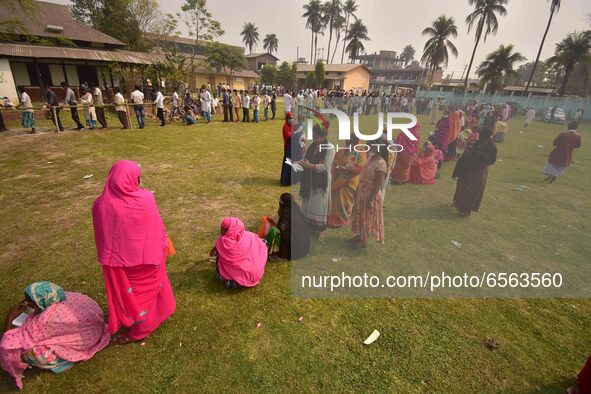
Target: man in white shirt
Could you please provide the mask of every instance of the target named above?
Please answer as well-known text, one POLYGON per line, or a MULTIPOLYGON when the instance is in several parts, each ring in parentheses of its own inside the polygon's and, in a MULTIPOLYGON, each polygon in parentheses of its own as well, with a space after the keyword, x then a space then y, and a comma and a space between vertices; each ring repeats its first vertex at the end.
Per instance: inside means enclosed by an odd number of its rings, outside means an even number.
POLYGON ((24 86, 19 86, 17 90, 18 90, 19 94, 19 107, 22 111, 22 119, 21 123, 24 128, 31 128, 30 134, 35 134, 36 132, 34 112, 32 104, 30 97, 26 92, 24 86))
POLYGON ((140 91, 140 87, 137 85, 135 85, 135 89, 130 96, 132 101, 134 105, 134 110, 139 125, 139 129, 144 129, 144 123, 145 119, 143 102, 144 98, 144 94, 140 91))
POLYGON ((284 116, 287 121, 287 113, 292 112, 292 96, 288 93, 290 92, 286 90, 286 91, 283 97, 284 99, 284 116))
POLYGON ((118 117, 120 121, 123 126, 123 129, 129 129, 129 124, 127 116, 127 108, 125 104, 125 99, 121 93, 120 88, 116 87, 114 89, 115 94, 114 99, 115 107, 118 117))
POLYGON ((102 92, 98 85, 99 84, 93 84, 92 94, 95 107, 95 111, 98 122, 101 124, 101 128, 104 129, 108 128, 108 127, 105 115, 104 104, 102 92))
POLYGON ((271 101, 271 99, 265 90, 265 93, 263 99, 264 112, 265 120, 268 121, 269 119, 269 109, 271 101))
POLYGON ((165 126, 164 107, 164 97, 162 93, 161 92, 159 87, 155 87, 155 99, 153 103, 156 107, 157 113, 157 118, 161 120, 161 125, 159 126, 165 126))
POLYGON ((304 96, 302 91, 299 91, 299 92, 296 97, 297 99, 297 115, 298 121, 300 121, 302 117, 304 102, 304 96))
POLYGON ((201 108, 202 116, 209 124, 211 121, 212 98, 209 90, 204 86, 206 85, 202 85, 200 98, 201 104, 201 108))
POLYGON ((248 92, 246 89, 242 97, 242 103, 243 117, 242 122, 250 122, 250 116, 249 112, 250 104, 250 97, 248 96, 248 92))
POLYGON ((176 90, 173 92, 172 99, 172 108, 170 118, 171 122, 177 114, 180 114, 179 105, 179 96, 176 90))
POLYGON ((251 105, 253 109, 253 122, 258 124, 259 120, 259 113, 260 97, 255 93, 251 102, 251 105))

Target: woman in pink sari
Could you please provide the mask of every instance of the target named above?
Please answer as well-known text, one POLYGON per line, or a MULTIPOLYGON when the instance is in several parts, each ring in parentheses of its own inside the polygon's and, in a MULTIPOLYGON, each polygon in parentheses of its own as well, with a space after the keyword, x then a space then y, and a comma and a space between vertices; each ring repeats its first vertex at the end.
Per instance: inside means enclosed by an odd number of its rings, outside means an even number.
POLYGON ((115 343, 122 344, 143 339, 148 336, 176 310, 176 303, 166 271, 166 258, 168 254, 168 241, 165 228, 152 193, 139 187, 141 171, 138 165, 132 161, 118 161, 111 168, 103 192, 96 200, 93 207, 93 220, 98 259, 103 269, 107 295, 109 316, 108 327, 111 334, 116 333, 122 326, 129 327, 128 333, 117 337, 115 343))
POLYGON ((22 303, 12 308, 6 319, 6 330, 0 342, 0 364, 15 380, 17 387, 23 388, 22 380, 24 371, 28 368, 35 367, 58 374, 68 370, 77 362, 88 360, 109 344, 110 338, 100 306, 88 296, 78 293, 65 291, 53 283, 44 281, 34 283, 25 288, 25 298, 22 303))
POLYGON ((232 217, 228 217, 223 220, 220 227, 220 235, 216 241, 214 248, 210 252, 210 256, 217 256, 217 265, 216 270, 219 278, 227 288, 252 287, 258 285, 263 275, 268 255, 268 249, 266 244, 254 233, 245 230, 244 225, 240 219, 232 217))
POLYGON ((401 132, 397 137, 395 143, 402 146, 402 150, 397 154, 395 163, 390 175, 391 181, 396 184, 402 184, 409 181, 411 165, 417 157, 418 153, 420 138, 420 131, 421 125, 418 123, 409 130, 416 139, 415 141, 411 140, 405 133, 401 132))

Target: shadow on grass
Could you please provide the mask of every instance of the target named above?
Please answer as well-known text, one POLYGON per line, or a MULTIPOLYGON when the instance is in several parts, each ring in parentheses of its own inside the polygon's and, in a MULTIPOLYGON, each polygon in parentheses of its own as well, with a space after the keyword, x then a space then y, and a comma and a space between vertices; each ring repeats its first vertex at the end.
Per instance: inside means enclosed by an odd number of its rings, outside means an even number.
POLYGON ((214 264, 207 259, 202 259, 195 262, 185 270, 180 272, 173 272, 169 273, 169 279, 174 285, 174 289, 179 291, 194 290, 205 293, 209 295, 224 296, 231 296, 248 289, 245 288, 235 289, 227 289, 217 277, 214 264))
POLYGON ((386 206, 385 208, 388 212, 388 215, 397 219, 418 220, 432 220, 436 219, 439 220, 458 221, 465 220, 465 218, 460 217, 454 208, 447 204, 434 205, 434 206, 427 207, 407 208, 409 207, 401 208, 397 208, 393 209, 386 206))
MULTIPOLYGON (((279 177, 275 178, 265 177, 259 176, 255 176, 253 177, 249 177, 245 178, 242 182, 243 185, 264 186, 275 186, 279 187, 280 186, 279 181, 279 177)), ((279 176, 279 172, 278 170, 278 174, 279 176)))
POLYGON ((560 381, 538 387, 534 390, 524 390, 520 391, 520 390, 515 391, 516 393, 523 394, 528 394, 532 392, 545 393, 554 393, 559 394, 566 393, 568 388, 572 386, 576 387, 577 383, 576 379, 575 378, 571 379, 564 379, 560 381))

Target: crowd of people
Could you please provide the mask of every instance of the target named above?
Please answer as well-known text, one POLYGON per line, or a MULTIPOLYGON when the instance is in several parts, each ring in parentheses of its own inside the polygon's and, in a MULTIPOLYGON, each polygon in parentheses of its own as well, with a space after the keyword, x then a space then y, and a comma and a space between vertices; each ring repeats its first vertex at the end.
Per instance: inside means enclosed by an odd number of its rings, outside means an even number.
MULTIPOLYGON (((510 105, 495 105, 471 101, 460 107, 438 100, 361 92, 303 90, 296 93, 287 90, 283 93, 285 122, 282 128, 283 157, 280 181, 281 186, 299 186, 298 194, 284 193, 279 197, 277 217, 264 216, 258 233, 248 231, 240 218, 226 217, 221 222, 218 236, 210 252, 217 278, 228 288, 252 287, 260 284, 268 261, 302 259, 309 253, 311 235, 324 242, 328 229, 350 226, 353 236, 345 241, 354 249, 368 248, 371 237, 380 243, 385 243, 384 208, 388 185, 434 185, 442 166, 454 161, 453 177, 457 182, 452 204, 463 217, 479 211, 488 178, 488 168, 497 162, 497 144, 504 142, 512 112, 510 105), (411 112, 430 116, 442 114, 424 142, 420 123, 390 141, 386 134, 366 145, 368 150, 353 149, 361 142, 355 135, 339 149, 328 139, 331 117, 325 118, 316 111, 321 105, 366 114, 377 110, 411 112), (313 119, 312 141, 305 140, 306 119, 313 119)), ((97 256, 103 271, 108 308, 108 322, 104 321, 102 310, 96 302, 83 294, 68 292, 52 282, 36 282, 25 288, 24 300, 10 311, 6 320, 6 332, 0 342, 0 363, 22 389, 22 375, 26 368, 35 367, 61 373, 80 361, 87 360, 109 344, 111 337, 119 345, 144 340, 175 312, 176 302, 166 270, 166 259, 176 253, 152 193, 141 187, 141 169, 136 162, 121 160, 112 165, 102 193, 95 201, 92 212, 97 256)), ((265 119, 276 119, 278 91, 247 92, 221 86, 213 93, 204 84, 196 100, 189 92, 182 101, 177 92, 173 92, 170 113, 166 113, 163 93, 155 87, 152 100, 161 127, 171 118, 184 115, 186 123, 195 123, 198 117, 208 123, 220 109, 226 122, 258 122, 261 102, 265 119)), ((80 102, 87 128, 107 127, 102 92, 98 86, 80 88, 80 97, 64 82, 65 102, 61 104, 52 90, 47 88, 46 97, 55 124, 61 129, 60 109, 68 107, 78 130, 84 130, 77 113, 80 102)), ((554 148, 544 169, 549 183, 555 182, 572 161, 573 150, 582 145, 577 122, 573 122, 554 141, 554 148)), ((139 85, 129 95, 140 130, 145 127, 145 96, 139 85)), ((19 86, 24 126, 36 131, 31 101, 24 88, 19 86)), ((113 102, 123 128, 130 127, 127 101, 116 87, 113 102)), ((525 123, 532 122, 526 112, 525 123)))

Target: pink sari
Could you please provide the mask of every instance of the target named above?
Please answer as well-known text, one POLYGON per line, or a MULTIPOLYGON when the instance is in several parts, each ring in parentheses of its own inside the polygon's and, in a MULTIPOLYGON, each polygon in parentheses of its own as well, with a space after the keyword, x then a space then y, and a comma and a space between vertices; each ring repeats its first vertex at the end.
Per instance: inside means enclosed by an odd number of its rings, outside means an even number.
POLYGON ((97 198, 93 207, 93 220, 98 257, 103 269, 108 303, 109 317, 108 327, 111 334, 117 332, 122 326, 130 327, 128 336, 133 340, 143 339, 149 335, 176 310, 176 302, 166 272, 166 257, 168 253, 168 245, 165 228, 152 193, 139 187, 140 167, 132 161, 119 161, 113 165, 106 182, 103 194, 97 198))
POLYGON ((267 245, 255 234, 245 230, 244 224, 237 218, 229 218, 223 219, 221 227, 227 231, 217 239, 215 245, 218 255, 218 267, 220 275, 227 280, 232 280, 244 287, 252 287, 258 284, 264 273, 264 269, 267 261, 268 253, 267 245))
POLYGON ((30 366, 23 362, 21 356, 35 347, 43 347, 48 349, 64 360, 75 362, 88 360, 110 343, 110 336, 103 318, 103 313, 99 305, 89 297, 80 293, 66 292, 66 300, 50 306, 41 313, 29 316, 22 327, 13 329, 5 332, 0 343, 0 364, 9 374, 15 378, 17 386, 21 389, 23 388, 22 379, 23 372, 30 366))

